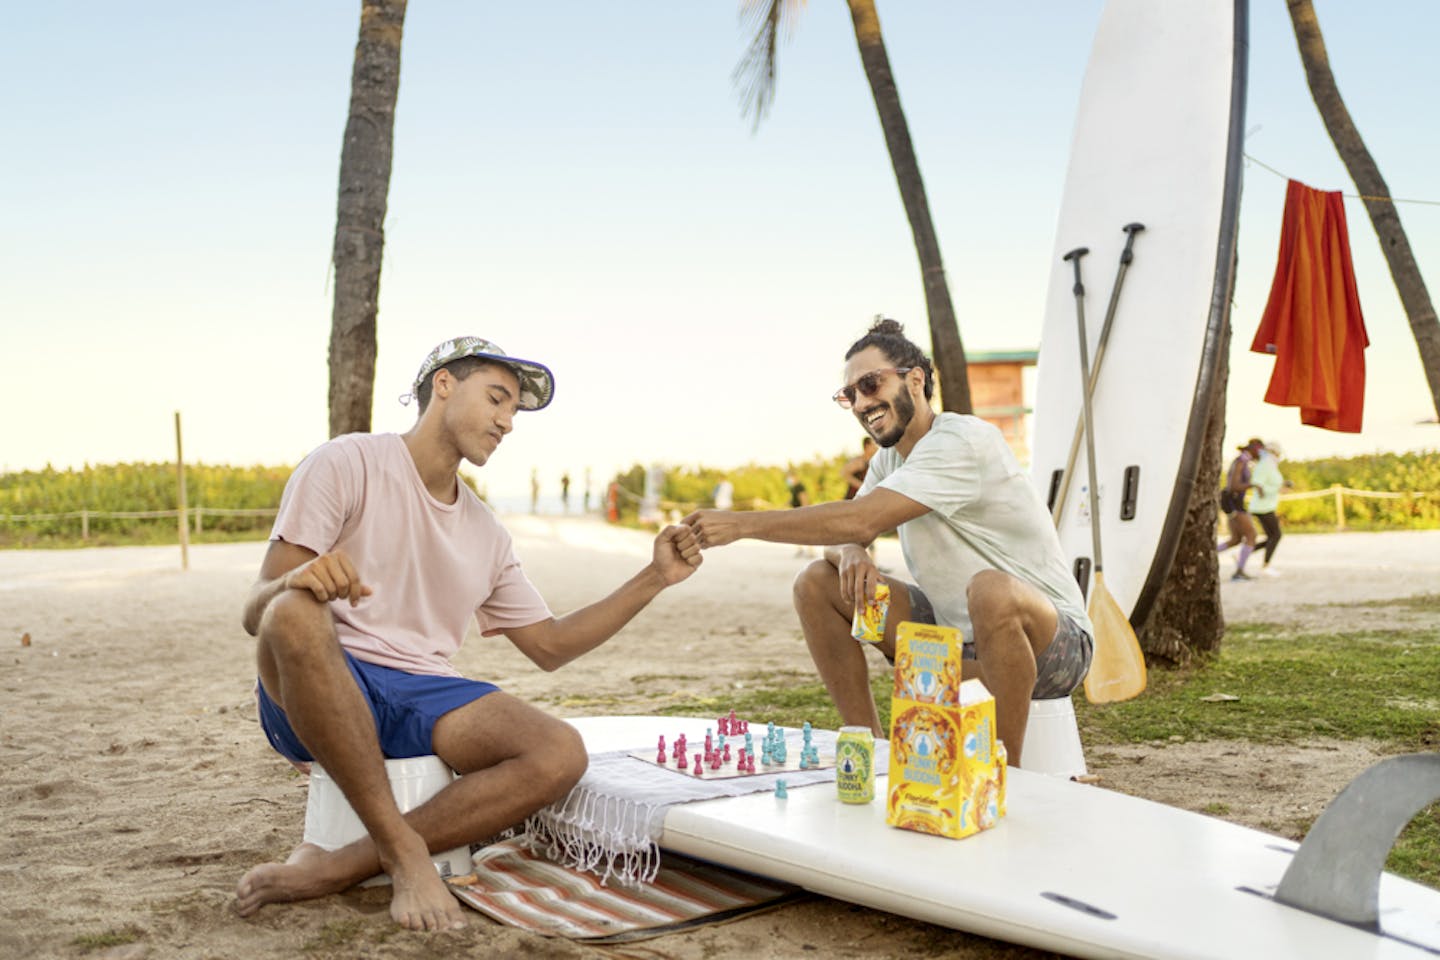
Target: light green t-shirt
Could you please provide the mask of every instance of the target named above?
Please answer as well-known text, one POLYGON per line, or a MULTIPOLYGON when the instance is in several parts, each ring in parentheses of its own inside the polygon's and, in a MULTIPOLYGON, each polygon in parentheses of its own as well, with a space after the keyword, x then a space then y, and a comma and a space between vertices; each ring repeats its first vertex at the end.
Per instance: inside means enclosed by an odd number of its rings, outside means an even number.
POLYGON ((1283 477, 1280 470, 1278 458, 1267 451, 1262 451, 1258 462, 1252 466, 1250 482, 1261 489, 1252 491, 1248 509, 1251 514, 1261 514, 1274 512, 1278 506, 1283 484, 1283 477))
POLYGON ((974 641, 966 599, 968 582, 981 570, 997 569, 1039 588, 1055 605, 1093 635, 1081 592, 1066 562, 1049 512, 997 428, 978 417, 943 412, 904 460, 893 446, 876 452, 858 499, 879 486, 901 494, 930 509, 927 513, 898 527, 902 550, 909 572, 934 606, 938 623, 961 629, 966 642, 974 641))

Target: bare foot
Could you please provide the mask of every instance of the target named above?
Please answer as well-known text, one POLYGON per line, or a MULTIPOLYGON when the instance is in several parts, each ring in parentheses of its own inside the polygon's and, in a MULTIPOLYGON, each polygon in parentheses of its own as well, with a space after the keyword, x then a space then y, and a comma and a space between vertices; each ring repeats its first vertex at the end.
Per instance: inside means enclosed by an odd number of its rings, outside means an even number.
POLYGON ((269 863, 256 866, 246 873, 237 886, 236 895, 236 909, 241 917, 250 916, 268 903, 308 899, 339 891, 348 885, 325 869, 328 859, 327 852, 314 844, 304 843, 296 848, 284 863, 269 863))
POLYGON ((400 926, 413 930, 442 930, 463 928, 466 924, 460 906, 436 870, 422 841, 417 834, 412 834, 413 843, 408 842, 397 852, 397 861, 390 863, 382 862, 382 866, 389 875, 393 886, 391 916, 400 926))
MULTIPOLYGON (((236 891, 236 910, 241 917, 251 916, 266 904, 315 898, 347 889, 364 877, 347 870, 343 862, 350 848, 329 852, 313 844, 303 843, 295 849, 285 863, 269 863, 254 867, 242 877, 236 891)), ((393 863, 381 863, 392 883, 391 917, 403 927, 413 930, 439 930, 465 927, 464 913, 436 870, 421 839, 413 832, 393 863)))

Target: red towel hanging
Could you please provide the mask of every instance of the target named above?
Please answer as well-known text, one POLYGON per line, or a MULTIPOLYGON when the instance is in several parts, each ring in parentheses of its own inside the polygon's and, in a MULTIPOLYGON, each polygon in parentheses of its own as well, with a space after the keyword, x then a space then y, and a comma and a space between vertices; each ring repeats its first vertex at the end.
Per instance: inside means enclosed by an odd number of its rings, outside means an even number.
POLYGON ((1302 423, 1336 431, 1356 433, 1361 431, 1365 378, 1364 349, 1369 344, 1355 283, 1341 192, 1320 192, 1293 180, 1288 183, 1278 261, 1270 295, 1250 350, 1275 355, 1276 364, 1264 399, 1271 404, 1300 407, 1302 423))

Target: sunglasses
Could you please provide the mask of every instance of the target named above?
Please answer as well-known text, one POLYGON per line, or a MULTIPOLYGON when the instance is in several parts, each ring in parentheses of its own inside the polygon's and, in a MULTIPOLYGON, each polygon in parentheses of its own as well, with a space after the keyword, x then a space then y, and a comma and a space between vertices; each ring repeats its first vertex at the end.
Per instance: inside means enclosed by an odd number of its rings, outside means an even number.
POLYGON ((842 409, 850 409, 855 402, 857 393, 867 398, 875 396, 878 392, 885 376, 891 373, 903 376, 915 367, 890 367, 868 372, 833 394, 832 398, 842 409))

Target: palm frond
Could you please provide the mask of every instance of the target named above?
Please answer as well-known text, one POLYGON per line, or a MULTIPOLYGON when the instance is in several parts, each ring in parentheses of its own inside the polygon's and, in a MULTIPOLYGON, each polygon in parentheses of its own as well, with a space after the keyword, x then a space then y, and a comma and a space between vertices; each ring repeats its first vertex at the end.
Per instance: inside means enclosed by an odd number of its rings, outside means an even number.
POLYGON ((753 117, 753 129, 758 127, 774 100, 775 92, 778 42, 782 31, 787 39, 793 34, 794 25, 806 0, 741 0, 740 19, 746 31, 753 34, 749 47, 733 72, 732 79, 739 91, 742 115, 753 117))

